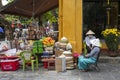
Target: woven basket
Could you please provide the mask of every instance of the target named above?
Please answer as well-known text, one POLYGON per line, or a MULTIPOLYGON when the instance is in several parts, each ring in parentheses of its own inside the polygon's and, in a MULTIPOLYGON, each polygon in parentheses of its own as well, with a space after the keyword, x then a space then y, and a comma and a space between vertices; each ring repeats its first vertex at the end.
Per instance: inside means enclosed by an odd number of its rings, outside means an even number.
POLYGON ((56 50, 55 52, 55 56, 58 57, 61 55, 63 55, 61 54, 65 51, 61 50, 56 50))
POLYGON ((45 47, 45 51, 53 51, 53 47, 52 46, 50 47, 45 47))

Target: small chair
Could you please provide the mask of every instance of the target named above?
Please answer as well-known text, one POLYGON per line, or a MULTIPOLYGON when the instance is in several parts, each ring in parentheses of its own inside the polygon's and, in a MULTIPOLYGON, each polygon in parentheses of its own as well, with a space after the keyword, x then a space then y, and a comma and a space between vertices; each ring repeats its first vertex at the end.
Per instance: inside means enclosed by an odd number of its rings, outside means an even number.
POLYGON ((87 50, 85 41, 83 42, 83 46, 84 52, 83 50, 83 55, 86 55, 87 54, 87 50))
POLYGON ((20 53, 20 56, 23 61, 23 72, 25 70, 26 64, 27 63, 31 63, 31 66, 33 72, 34 70, 34 65, 36 65, 37 70, 38 68, 38 60, 37 56, 30 51, 24 51, 20 53), (31 58, 35 57, 34 58, 34 59, 31 58), (35 63, 37 64, 34 64, 35 63))

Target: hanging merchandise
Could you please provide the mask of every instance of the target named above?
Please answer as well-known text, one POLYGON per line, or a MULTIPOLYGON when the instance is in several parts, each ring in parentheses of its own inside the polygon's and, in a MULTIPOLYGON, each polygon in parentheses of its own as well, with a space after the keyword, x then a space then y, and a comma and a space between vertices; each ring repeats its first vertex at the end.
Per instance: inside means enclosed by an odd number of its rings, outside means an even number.
POLYGON ((4 29, 3 31, 2 27, 0 27, 0 32, 4 33, 4 29))
POLYGON ((8 41, 1 41, 0 44, 0 51, 4 51, 10 49, 8 41))

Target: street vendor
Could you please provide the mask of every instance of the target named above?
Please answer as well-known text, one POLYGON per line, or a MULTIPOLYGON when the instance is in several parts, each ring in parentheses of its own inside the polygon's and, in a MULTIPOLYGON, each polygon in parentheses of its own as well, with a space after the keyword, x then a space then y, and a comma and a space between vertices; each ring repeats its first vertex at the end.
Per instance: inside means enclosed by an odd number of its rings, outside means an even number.
POLYGON ((83 71, 87 71, 89 69, 89 65, 92 64, 94 64, 97 60, 97 58, 100 52, 100 46, 101 48, 100 40, 98 39, 94 39, 90 40, 90 41, 92 45, 92 48, 90 52, 90 53, 87 54, 83 56, 84 55, 79 56, 78 61, 78 68, 83 71))

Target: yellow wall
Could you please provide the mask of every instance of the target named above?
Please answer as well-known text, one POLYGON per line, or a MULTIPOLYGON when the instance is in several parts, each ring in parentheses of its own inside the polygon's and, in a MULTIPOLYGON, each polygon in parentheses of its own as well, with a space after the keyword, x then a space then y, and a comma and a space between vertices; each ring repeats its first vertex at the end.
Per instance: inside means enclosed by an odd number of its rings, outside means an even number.
POLYGON ((63 37, 63 36, 67 37, 69 41, 72 45, 73 47, 73 51, 76 51, 80 53, 82 52, 82 35, 81 37, 82 33, 82 0, 59 0, 59 39, 63 37))
MULTIPOLYGON (((82 37, 82 25, 83 27, 82 22, 82 18, 83 20, 82 15, 82 11, 83 13, 82 8, 82 1, 84 0, 59 0, 59 39, 60 39, 64 36, 68 38, 68 39, 72 45, 73 47, 73 51, 76 51, 80 53, 82 52, 82 40, 83 42, 82 37)), ((105 43, 103 41, 102 45, 102 49, 107 49, 107 47, 105 43)), ((119 48, 120 50, 120 45, 119 48)))

